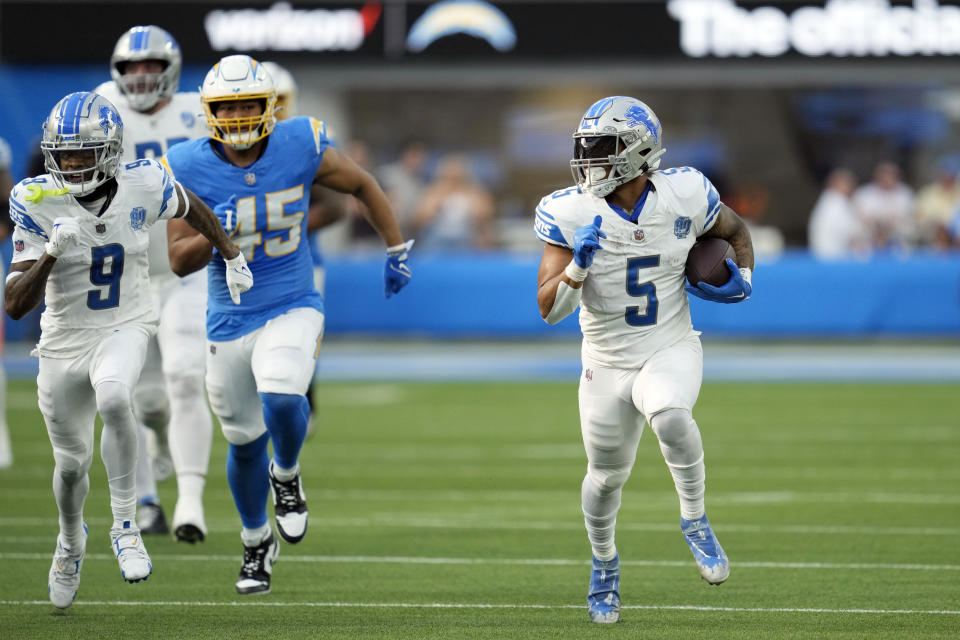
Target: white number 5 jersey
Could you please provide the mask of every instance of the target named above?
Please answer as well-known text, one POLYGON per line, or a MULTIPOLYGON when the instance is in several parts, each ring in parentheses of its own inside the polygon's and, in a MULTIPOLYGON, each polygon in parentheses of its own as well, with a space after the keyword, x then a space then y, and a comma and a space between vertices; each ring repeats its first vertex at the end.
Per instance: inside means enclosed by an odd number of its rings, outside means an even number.
POLYGON ((15 224, 12 264, 41 258, 57 217, 73 217, 80 222, 80 234, 56 262, 47 281, 45 293, 46 308, 41 316, 41 338, 37 349, 45 357, 68 358, 81 354, 98 341, 103 334, 123 325, 138 324, 152 332, 158 321, 150 290, 147 263, 148 229, 160 220, 174 217, 181 203, 175 181, 156 161, 143 159, 123 166, 116 175, 117 189, 105 211, 99 217, 86 209, 71 195, 47 196, 37 203, 25 199, 36 188, 53 189, 55 185, 49 175, 23 180, 11 191, 10 214, 15 224))
POLYGON ((651 186, 640 211, 628 212, 619 210, 604 199, 581 192, 575 187, 555 192, 541 200, 536 212, 535 231, 541 241, 572 249, 576 228, 592 223, 596 215, 602 216, 601 230, 608 236, 600 241, 603 249, 597 252, 584 284, 581 302, 580 323, 584 338, 582 352, 584 360, 600 366, 629 369, 638 368, 654 353, 693 333, 684 281, 687 254, 697 238, 712 227, 720 208, 719 195, 709 180, 694 168, 684 167, 648 173, 651 186))

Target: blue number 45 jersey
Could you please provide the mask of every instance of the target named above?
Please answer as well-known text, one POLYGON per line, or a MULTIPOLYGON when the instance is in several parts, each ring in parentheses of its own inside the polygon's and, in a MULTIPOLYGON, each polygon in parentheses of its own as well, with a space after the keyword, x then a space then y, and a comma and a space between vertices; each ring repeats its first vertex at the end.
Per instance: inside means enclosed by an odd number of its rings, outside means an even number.
POLYGON ((211 138, 195 140, 171 147, 163 162, 181 184, 192 191, 212 208, 236 195, 235 219, 221 221, 243 253, 254 277, 255 286, 243 295, 239 306, 233 304, 225 284, 225 262, 217 252, 208 268, 207 334, 211 341, 233 340, 258 328, 268 320, 294 308, 311 306, 323 312, 323 302, 313 283, 313 266, 307 229, 310 187, 329 143, 323 123, 313 118, 299 117, 280 122, 266 139, 266 149, 258 160, 246 167, 234 166, 218 154, 211 138))

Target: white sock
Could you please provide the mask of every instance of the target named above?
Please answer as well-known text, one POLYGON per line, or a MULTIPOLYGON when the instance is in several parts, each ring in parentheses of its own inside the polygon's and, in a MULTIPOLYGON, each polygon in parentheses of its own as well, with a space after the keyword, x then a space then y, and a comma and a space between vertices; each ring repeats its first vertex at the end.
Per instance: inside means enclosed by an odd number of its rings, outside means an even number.
POLYGON ((205 476, 192 473, 177 475, 178 492, 178 496, 182 498, 188 497, 193 498, 202 498, 205 485, 205 476))
POLYGON ((272 459, 271 464, 271 468, 274 478, 281 482, 286 482, 291 480, 296 477, 300 470, 299 463, 293 469, 285 469, 276 464, 272 459))
POLYGON ((253 529, 243 528, 241 532, 241 539, 245 547, 250 547, 257 546, 269 537, 271 530, 269 523, 266 523, 260 527, 253 529))

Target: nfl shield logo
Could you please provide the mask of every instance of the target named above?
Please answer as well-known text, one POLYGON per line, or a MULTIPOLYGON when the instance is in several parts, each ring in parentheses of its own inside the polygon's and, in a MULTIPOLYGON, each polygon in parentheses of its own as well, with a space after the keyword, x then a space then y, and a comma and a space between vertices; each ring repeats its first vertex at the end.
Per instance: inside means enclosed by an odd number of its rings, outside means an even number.
POLYGON ((145 208, 141 207, 134 207, 130 213, 130 226, 134 231, 138 231, 142 229, 145 221, 145 214, 146 216, 145 208))
POLYGON ((256 180, 256 177, 254 173, 250 172, 245 174, 244 179, 246 183, 247 184, 251 186, 255 184, 256 180))
POLYGON ((641 229, 636 229, 633 234, 635 240, 637 241, 641 241, 644 239, 645 235, 643 230, 641 229))
POLYGON ((24 247, 24 241, 20 240, 18 240, 14 242, 14 247, 16 251, 23 251, 24 247))
POLYGON ((95 228, 96 232, 101 234, 106 232, 106 225, 103 223, 96 223, 95 228))
POLYGON ((593 373, 591 369, 586 369, 584 375, 585 379, 589 382, 590 381, 592 381, 593 373))

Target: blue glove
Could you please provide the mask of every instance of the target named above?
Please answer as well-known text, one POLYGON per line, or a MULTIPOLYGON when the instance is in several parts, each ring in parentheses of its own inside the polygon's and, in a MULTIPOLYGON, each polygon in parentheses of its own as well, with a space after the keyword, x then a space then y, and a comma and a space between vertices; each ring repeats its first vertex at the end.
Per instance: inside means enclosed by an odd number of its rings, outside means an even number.
POLYGON ((384 269, 385 297, 388 298, 397 293, 409 283, 413 274, 407 263, 408 257, 408 253, 414 244, 414 240, 410 240, 402 244, 388 249, 387 257, 384 269))
POLYGON ((750 281, 744 277, 739 268, 732 259, 727 258, 726 263, 731 275, 727 283, 720 287, 716 287, 704 282, 699 282, 696 287, 688 284, 685 288, 691 294, 702 299, 725 304, 742 302, 748 299, 752 292, 752 286, 750 281))
POLYGON ((595 252, 602 249, 598 239, 607 237, 600 229, 602 221, 601 216, 597 215, 592 224, 586 225, 577 229, 574 235, 573 253, 575 263, 580 267, 584 269, 590 267, 593 261, 595 252))
POLYGON ((236 205, 237 197, 235 194, 230 197, 228 201, 216 205, 213 210, 221 222, 228 236, 232 237, 236 234, 238 223, 236 215, 236 205))

